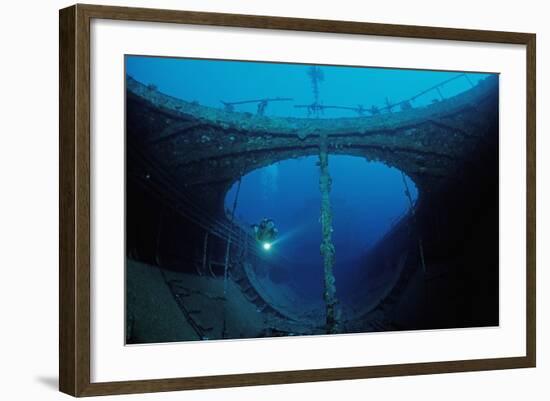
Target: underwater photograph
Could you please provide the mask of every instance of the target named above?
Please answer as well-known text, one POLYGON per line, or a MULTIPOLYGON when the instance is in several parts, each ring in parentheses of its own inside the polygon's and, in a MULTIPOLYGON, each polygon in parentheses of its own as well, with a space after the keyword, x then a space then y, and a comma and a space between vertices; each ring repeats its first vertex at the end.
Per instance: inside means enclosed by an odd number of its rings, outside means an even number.
POLYGON ((125 55, 125 141, 126 345, 172 342, 490 327, 499 325, 499 74, 493 73, 430 70, 125 55))

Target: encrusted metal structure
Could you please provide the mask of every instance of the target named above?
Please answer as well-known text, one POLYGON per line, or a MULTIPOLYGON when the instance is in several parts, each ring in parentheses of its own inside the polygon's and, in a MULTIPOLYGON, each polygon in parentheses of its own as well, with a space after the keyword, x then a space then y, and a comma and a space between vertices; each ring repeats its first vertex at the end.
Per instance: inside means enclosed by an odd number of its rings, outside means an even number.
POLYGON ((339 314, 336 293, 335 279, 333 270, 335 262, 335 248, 332 239, 333 226, 332 225, 332 213, 330 199, 330 195, 332 184, 332 180, 329 171, 328 142, 328 138, 326 134, 322 134, 320 138, 319 153, 319 167, 320 171, 319 186, 321 194, 321 214, 320 219, 321 223, 322 237, 320 247, 320 251, 323 258, 324 284, 324 300, 326 307, 326 332, 333 334, 338 332, 339 314))
MULTIPOLYGON (((492 231, 498 224, 497 214, 485 212, 493 206, 491 195, 498 170, 498 77, 489 77, 461 94, 421 107, 402 107, 398 110, 350 118, 283 118, 223 110, 181 100, 160 92, 127 76, 127 181, 132 194, 127 197, 131 221, 143 225, 138 228, 128 227, 128 258, 165 267, 187 265, 187 272, 216 277, 228 276, 258 312, 270 317, 263 335, 276 335, 383 330, 401 327, 397 324, 407 312, 389 312, 404 308, 398 303, 422 266, 429 266, 424 278, 439 277, 449 255, 454 258, 448 271, 464 276, 464 287, 492 278, 494 249, 485 253, 487 259, 477 261, 461 271, 468 253, 457 249, 457 243, 463 240, 472 250, 491 237, 499 237, 492 231), (282 160, 318 154, 320 162, 321 218, 323 237, 320 252, 324 255, 326 319, 294 315, 263 287, 258 267, 261 263, 284 264, 282 260, 266 260, 246 230, 230 222, 231 211, 224 210, 225 195, 232 184, 251 171, 282 160), (334 249, 331 242, 330 191, 330 179, 327 162, 330 154, 359 156, 368 161, 379 161, 400 170, 414 181, 419 191, 419 198, 413 211, 397 224, 365 259, 380 266, 390 283, 365 295, 364 284, 373 281, 367 274, 357 277, 357 305, 365 305, 351 315, 339 316, 332 272, 334 249), (171 230, 172 236, 164 235, 162 241, 141 238, 155 224, 159 204, 172 209, 171 218, 166 217, 163 230, 171 230), (469 232, 462 217, 470 214, 481 221, 479 232, 469 232), (151 240, 158 245, 156 249, 146 249, 151 240), (216 266, 226 267, 227 272, 216 272, 216 266), (413 215, 415 229, 411 231, 409 221, 413 215), (169 238, 182 238, 178 244, 170 242, 169 238), (474 279, 471 271, 479 271, 480 276, 474 279), (443 224, 448 225, 443 236, 441 230, 443 224), (147 216, 135 215, 146 210, 147 216)), ((471 327, 499 308, 490 303, 491 311, 468 312, 462 320, 471 327)), ((492 302, 496 288, 485 288, 470 297, 468 303, 486 296, 492 302)), ((444 304, 439 297, 433 299, 434 304, 444 304)), ((184 299, 173 291, 179 302, 184 299)), ((452 288, 460 295, 461 288, 452 288)), ((229 338, 239 333, 227 333, 229 338)))
POLYGON ((423 195, 430 192, 442 182, 453 179, 463 160, 478 147, 498 118, 498 78, 492 77, 486 79, 470 90, 451 98, 420 108, 415 108, 400 112, 378 114, 373 116, 331 119, 285 118, 268 117, 249 113, 229 112, 184 101, 163 94, 128 77, 127 82, 127 131, 132 133, 132 140, 166 171, 210 207, 221 206, 226 189, 243 174, 284 159, 317 154, 320 135, 328 135, 328 153, 360 156, 370 160, 378 160, 399 169, 413 179, 423 195))

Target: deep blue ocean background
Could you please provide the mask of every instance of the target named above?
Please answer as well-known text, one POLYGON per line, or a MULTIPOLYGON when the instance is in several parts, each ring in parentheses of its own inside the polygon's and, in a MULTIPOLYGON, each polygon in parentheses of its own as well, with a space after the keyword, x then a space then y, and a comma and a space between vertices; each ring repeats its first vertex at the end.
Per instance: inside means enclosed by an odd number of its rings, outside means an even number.
MULTIPOLYGON (((323 286, 323 270, 319 247, 321 241, 319 175, 316 155, 283 161, 247 174, 242 179, 235 215, 235 220, 247 227, 265 217, 273 219, 279 230, 279 237, 269 252, 287 262, 269 275, 273 281, 291 281, 296 290, 306 298, 321 299, 323 286)), ((219 108, 223 107, 222 101, 229 102, 261 98, 288 97, 294 101, 270 103, 266 110, 266 116, 307 117, 305 110, 293 107, 298 104, 311 104, 314 100, 311 80, 308 74, 309 65, 126 56, 126 73, 142 83, 155 85, 160 92, 185 100, 198 102, 202 105, 219 108)), ((350 156, 330 155, 329 162, 333 185, 331 194, 336 262, 335 269, 337 296, 345 302, 347 288, 351 283, 358 261, 409 209, 402 172, 381 163, 350 156)), ((422 91, 460 74, 459 72, 447 72, 335 66, 320 66, 325 79, 319 83, 319 99, 322 104, 355 107, 359 105, 384 107, 387 100, 394 103, 407 99, 422 91)), ((468 89, 489 74, 468 73, 466 77, 458 78, 441 88, 441 95, 434 89, 412 103, 412 107, 422 107, 443 96, 450 97, 468 89)), ((357 113, 347 110, 328 110, 318 118, 355 117, 357 113)), ((236 193, 235 183, 226 196, 226 210, 232 209, 236 193)), ((236 106, 235 111, 256 113, 256 104, 236 106)), ((414 201, 418 196, 417 189, 409 177, 405 177, 414 201)))

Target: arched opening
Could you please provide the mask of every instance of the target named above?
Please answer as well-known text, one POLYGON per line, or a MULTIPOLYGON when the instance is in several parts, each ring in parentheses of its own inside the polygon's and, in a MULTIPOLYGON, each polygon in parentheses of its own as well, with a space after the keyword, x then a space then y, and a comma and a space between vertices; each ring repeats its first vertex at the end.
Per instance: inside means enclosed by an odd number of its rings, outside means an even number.
POLYGON ((129 342, 136 343, 426 329, 490 326, 499 324, 498 194, 499 82, 497 75, 450 72, 203 60, 130 57, 126 80, 126 179, 127 317, 129 342), (280 234, 264 247, 250 227, 265 218, 272 219, 280 234), (422 193, 416 205, 417 187, 422 193))
MULTIPOLYGON (((318 156, 308 156, 294 159, 288 159, 253 171, 243 176, 240 183, 234 183, 225 196, 226 214, 238 224, 249 230, 265 218, 273 220, 278 230, 278 236, 269 249, 262 249, 267 257, 272 257, 277 263, 265 265, 265 271, 259 272, 262 290, 270 293, 271 298, 277 299, 277 303, 293 310, 294 314, 316 311, 322 316, 323 304, 323 261, 320 251, 321 236, 319 176, 318 156)), ((348 314, 350 310, 364 309, 355 304, 353 294, 357 292, 357 277, 368 275, 369 264, 364 263, 365 257, 400 219, 408 214, 418 195, 418 191, 413 181, 399 170, 381 163, 354 156, 330 155, 329 160, 332 183, 332 189, 330 194, 333 222, 332 238, 336 252, 334 270, 337 294, 343 313, 348 314), (410 193, 410 200, 406 193, 407 187, 410 193)), ((390 287, 394 282, 395 270, 384 271, 372 266, 376 271, 376 281, 378 286, 390 287)))

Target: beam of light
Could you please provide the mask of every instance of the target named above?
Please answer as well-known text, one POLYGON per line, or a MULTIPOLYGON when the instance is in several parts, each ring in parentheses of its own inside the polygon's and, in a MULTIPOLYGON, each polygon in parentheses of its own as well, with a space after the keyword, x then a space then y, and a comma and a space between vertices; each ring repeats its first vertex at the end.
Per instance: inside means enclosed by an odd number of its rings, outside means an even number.
POLYGON ((300 234, 308 229, 312 224, 316 224, 317 222, 313 220, 312 221, 308 221, 301 224, 291 229, 286 231, 285 234, 282 235, 270 243, 270 245, 273 245, 290 240, 290 239, 300 235, 300 234))
POLYGON ((263 249, 267 251, 269 251, 271 249, 272 245, 270 243, 266 242, 264 242, 263 245, 263 249))

